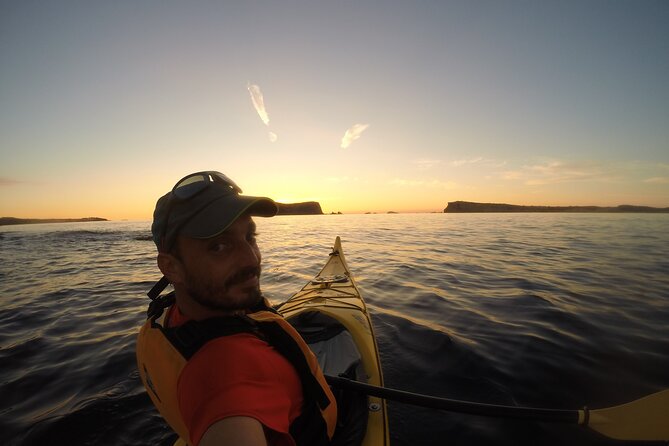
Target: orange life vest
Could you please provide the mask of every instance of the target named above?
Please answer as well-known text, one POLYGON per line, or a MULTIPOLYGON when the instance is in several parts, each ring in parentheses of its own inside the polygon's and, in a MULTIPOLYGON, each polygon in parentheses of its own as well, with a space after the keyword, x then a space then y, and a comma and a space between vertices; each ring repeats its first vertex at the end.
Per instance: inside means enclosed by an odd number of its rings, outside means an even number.
POLYGON ((163 310, 173 304, 175 298, 172 293, 154 300, 148 311, 149 317, 139 332, 136 351, 140 377, 155 406, 172 429, 187 443, 190 438, 189 431, 181 415, 177 395, 177 385, 180 375, 190 358, 206 343, 215 338, 240 333, 251 333, 266 341, 288 360, 295 368, 300 378, 304 394, 304 402, 301 415, 291 423, 290 432, 297 445, 329 445, 336 427, 337 411, 335 399, 326 382, 315 356, 297 332, 284 318, 269 307, 265 300, 258 310, 243 316, 210 318, 202 321, 189 321, 177 327, 165 327, 165 314, 163 310))

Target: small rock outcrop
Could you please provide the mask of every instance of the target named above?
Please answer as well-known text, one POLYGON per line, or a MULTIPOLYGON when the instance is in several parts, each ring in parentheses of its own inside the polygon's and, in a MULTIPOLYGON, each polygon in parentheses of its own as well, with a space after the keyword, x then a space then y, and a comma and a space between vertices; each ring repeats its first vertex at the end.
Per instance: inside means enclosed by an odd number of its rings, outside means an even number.
POLYGON ((309 202, 293 203, 277 203, 278 211, 277 215, 322 215, 323 212, 319 203, 314 201, 309 202))
POLYGON ((615 207, 583 206, 533 206, 515 205, 499 203, 481 203, 462 201, 449 202, 443 213, 472 213, 495 212, 507 213, 514 212, 563 212, 586 213, 669 213, 669 208, 660 208, 644 206, 628 205, 622 205, 615 207))
POLYGON ((0 217, 0 226, 5 225, 37 224, 42 223, 58 223, 81 222, 108 221, 108 220, 103 218, 97 217, 92 217, 72 219, 30 219, 10 217, 0 217))

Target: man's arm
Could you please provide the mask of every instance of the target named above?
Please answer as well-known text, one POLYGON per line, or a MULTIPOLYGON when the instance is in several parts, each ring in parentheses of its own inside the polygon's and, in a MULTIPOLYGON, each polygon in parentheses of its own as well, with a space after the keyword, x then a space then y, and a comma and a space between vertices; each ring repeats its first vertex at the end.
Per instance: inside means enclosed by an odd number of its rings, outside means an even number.
POLYGON ((216 422, 210 426, 200 440, 199 446, 223 446, 227 445, 242 446, 267 446, 267 442, 265 436, 262 424, 256 419, 249 417, 236 416, 226 418, 216 422))

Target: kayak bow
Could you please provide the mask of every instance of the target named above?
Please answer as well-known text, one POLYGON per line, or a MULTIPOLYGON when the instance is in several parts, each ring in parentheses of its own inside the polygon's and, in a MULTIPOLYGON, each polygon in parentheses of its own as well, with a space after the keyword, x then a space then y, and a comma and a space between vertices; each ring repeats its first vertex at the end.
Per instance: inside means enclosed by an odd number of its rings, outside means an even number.
MULTIPOLYGON (((279 307, 278 311, 297 329, 317 356, 325 375, 344 376, 348 379, 382 387, 383 380, 376 340, 367 307, 347 266, 339 237, 337 237, 332 251, 323 269, 300 290, 279 307)), ((334 436, 341 435, 360 437, 362 446, 389 446, 386 400, 373 396, 367 396, 358 392, 334 390, 338 397, 339 421, 349 426, 341 432, 337 431, 334 436)))

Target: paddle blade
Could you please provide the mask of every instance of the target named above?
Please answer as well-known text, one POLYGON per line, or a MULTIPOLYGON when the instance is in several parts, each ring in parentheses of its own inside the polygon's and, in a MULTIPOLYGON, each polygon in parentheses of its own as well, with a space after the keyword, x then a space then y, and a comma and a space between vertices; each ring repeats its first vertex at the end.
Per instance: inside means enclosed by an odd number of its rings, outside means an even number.
POLYGON ((662 391, 622 405, 590 411, 588 427, 609 437, 622 440, 646 440, 669 441, 669 389, 662 391))

